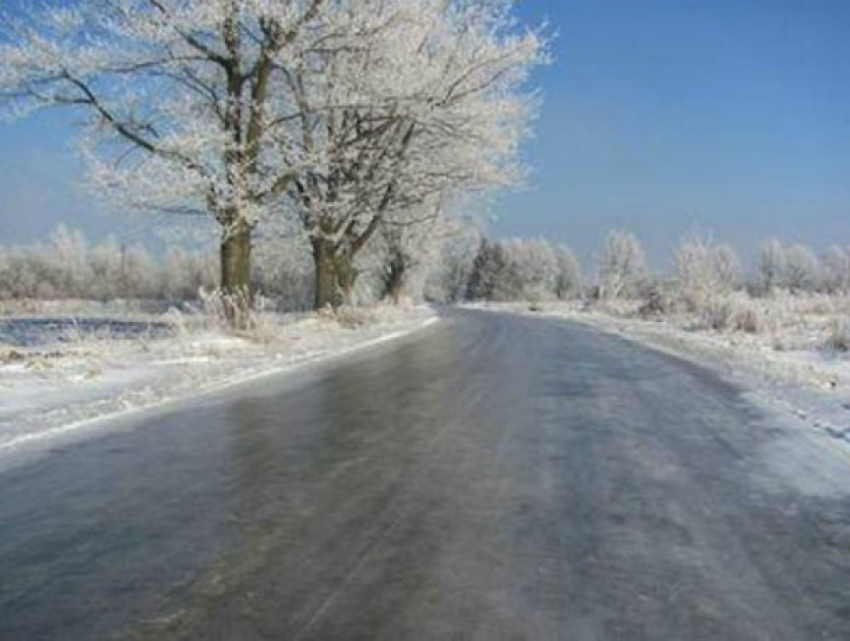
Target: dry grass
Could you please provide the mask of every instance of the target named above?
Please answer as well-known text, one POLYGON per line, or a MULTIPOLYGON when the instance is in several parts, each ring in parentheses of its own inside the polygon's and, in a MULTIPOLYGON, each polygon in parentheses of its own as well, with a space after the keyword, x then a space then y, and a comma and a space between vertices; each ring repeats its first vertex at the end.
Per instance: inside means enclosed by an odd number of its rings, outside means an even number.
POLYGON ((647 298, 639 300, 607 300, 595 301, 589 305, 589 310, 620 318, 650 320, 669 323, 677 328, 697 332, 706 332, 734 340, 738 336, 766 344, 776 351, 809 351, 825 349, 835 353, 850 353, 850 294, 793 294, 786 291, 778 291, 763 297, 755 297, 743 291, 703 292, 698 296, 690 295, 686 297, 679 294, 673 286, 659 286, 652 290, 647 298))
POLYGON ((850 321, 847 317, 833 318, 830 326, 830 330, 825 342, 825 345, 828 350, 835 352, 846 353, 850 352, 850 321))

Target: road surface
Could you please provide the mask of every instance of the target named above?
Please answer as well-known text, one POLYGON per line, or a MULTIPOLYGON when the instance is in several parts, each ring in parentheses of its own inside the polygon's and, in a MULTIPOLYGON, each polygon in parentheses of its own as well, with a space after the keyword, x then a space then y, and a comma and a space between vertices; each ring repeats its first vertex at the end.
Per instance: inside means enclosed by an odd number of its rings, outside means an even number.
POLYGON ((137 419, 141 425, 69 447, 0 475, 0 639, 6 641, 127 639, 274 640, 695 640, 850 640, 850 459, 841 445, 757 408, 738 390, 709 371, 578 324, 477 312, 459 312, 406 340, 185 407, 137 419))

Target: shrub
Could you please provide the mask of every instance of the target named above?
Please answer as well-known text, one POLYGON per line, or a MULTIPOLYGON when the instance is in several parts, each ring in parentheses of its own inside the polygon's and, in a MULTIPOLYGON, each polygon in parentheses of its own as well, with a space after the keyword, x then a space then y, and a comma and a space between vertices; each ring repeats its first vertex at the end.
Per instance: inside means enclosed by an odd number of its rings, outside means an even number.
POLYGON ((700 310, 702 322, 705 327, 718 331, 741 331, 756 334, 762 333, 769 328, 768 317, 761 305, 744 293, 735 293, 731 294, 716 296, 706 300, 700 310))
POLYGON ((671 295, 671 288, 663 284, 651 286, 646 296, 646 299, 637 311, 638 316, 645 318, 655 318, 667 316, 674 314, 677 310, 678 304, 675 296, 671 295))

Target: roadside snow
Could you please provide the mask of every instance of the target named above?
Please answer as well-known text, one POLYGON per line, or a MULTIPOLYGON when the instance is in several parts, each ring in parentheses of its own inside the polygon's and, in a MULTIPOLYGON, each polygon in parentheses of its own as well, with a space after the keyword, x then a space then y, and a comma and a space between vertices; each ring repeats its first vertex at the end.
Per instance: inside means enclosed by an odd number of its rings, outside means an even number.
POLYGON ((435 312, 427 307, 381 307, 353 310, 336 317, 325 315, 265 315, 261 326, 245 337, 229 335, 225 330, 178 316, 168 319, 176 325, 172 337, 121 339, 100 335, 24 348, 0 344, 0 457, 22 449, 51 445, 57 437, 85 431, 93 421, 122 415, 284 371, 323 358, 336 356, 408 334, 438 320, 435 312))
POLYGON ((694 328, 686 317, 647 320, 610 313, 579 303, 486 303, 473 306, 477 308, 536 316, 560 318, 586 323, 603 330, 715 369, 750 391, 753 400, 791 414, 837 439, 850 444, 850 355, 828 351, 823 347, 824 319, 805 319, 779 327, 770 332, 753 334, 737 331, 718 331, 694 328))

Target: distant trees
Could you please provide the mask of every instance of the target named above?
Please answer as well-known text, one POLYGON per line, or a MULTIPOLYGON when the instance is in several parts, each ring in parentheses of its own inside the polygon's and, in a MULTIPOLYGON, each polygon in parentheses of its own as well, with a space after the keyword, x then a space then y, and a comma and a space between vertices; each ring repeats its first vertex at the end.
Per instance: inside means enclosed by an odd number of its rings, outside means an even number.
MULTIPOLYGON (((448 216, 440 209, 420 209, 417 224, 395 224, 386 219, 361 258, 356 298, 358 302, 422 300, 450 303, 469 301, 549 301, 599 298, 643 304, 642 313, 662 314, 677 310, 702 313, 718 320, 710 323, 720 328, 735 306, 750 297, 777 293, 850 295, 850 248, 830 247, 821 256, 801 245, 786 246, 774 239, 763 244, 754 271, 747 277, 732 247, 700 235, 687 235, 674 250, 671 276, 650 273, 641 245, 633 235, 617 231, 607 236, 596 280, 585 280, 578 259, 570 249, 543 239, 488 239, 472 221, 462 222, 458 215, 448 216)), ((215 290, 219 278, 217 257, 212 252, 192 251, 175 245, 153 254, 141 245, 123 245, 111 237, 93 245, 78 231, 59 226, 46 242, 27 246, 0 246, 0 299, 50 298, 191 300, 197 298, 200 290, 215 290)), ((300 233, 257 234, 251 280, 254 289, 277 301, 278 308, 302 310, 314 306, 315 264, 310 241, 300 233)), ((742 325, 750 321, 739 314, 742 325)))
POLYGON ((193 253, 179 247, 169 248, 163 260, 155 258, 141 245, 121 246, 113 237, 91 247, 80 232, 59 226, 47 243, 28 246, 0 247, 0 299, 91 299, 95 300, 136 299, 188 300, 196 297, 200 288, 212 289, 216 286, 218 275, 216 257, 206 253, 193 253))
POLYGON ((847 250, 837 247, 830 248, 824 255, 822 261, 811 249, 799 244, 786 246, 776 239, 770 239, 761 246, 758 261, 758 284, 761 290, 768 293, 781 288, 792 292, 831 291, 846 291, 850 275, 850 261, 847 250))
POLYGON ((477 251, 481 243, 481 231, 475 227, 470 225, 461 225, 456 233, 447 236, 437 249, 424 280, 423 296, 428 300, 446 303, 457 303, 465 300, 468 293, 470 280, 477 251))
POLYGON ((579 263, 572 251, 562 246, 556 246, 542 239, 525 240, 515 238, 500 242, 482 240, 472 266, 468 281, 467 298, 474 300, 510 301, 515 300, 544 300, 567 299, 579 295, 581 291, 581 277, 579 263))
POLYGON ((481 242, 471 268, 465 297, 470 300, 510 300, 503 293, 514 289, 514 284, 510 282, 514 276, 509 270, 507 257, 504 248, 499 244, 484 238, 481 242))

